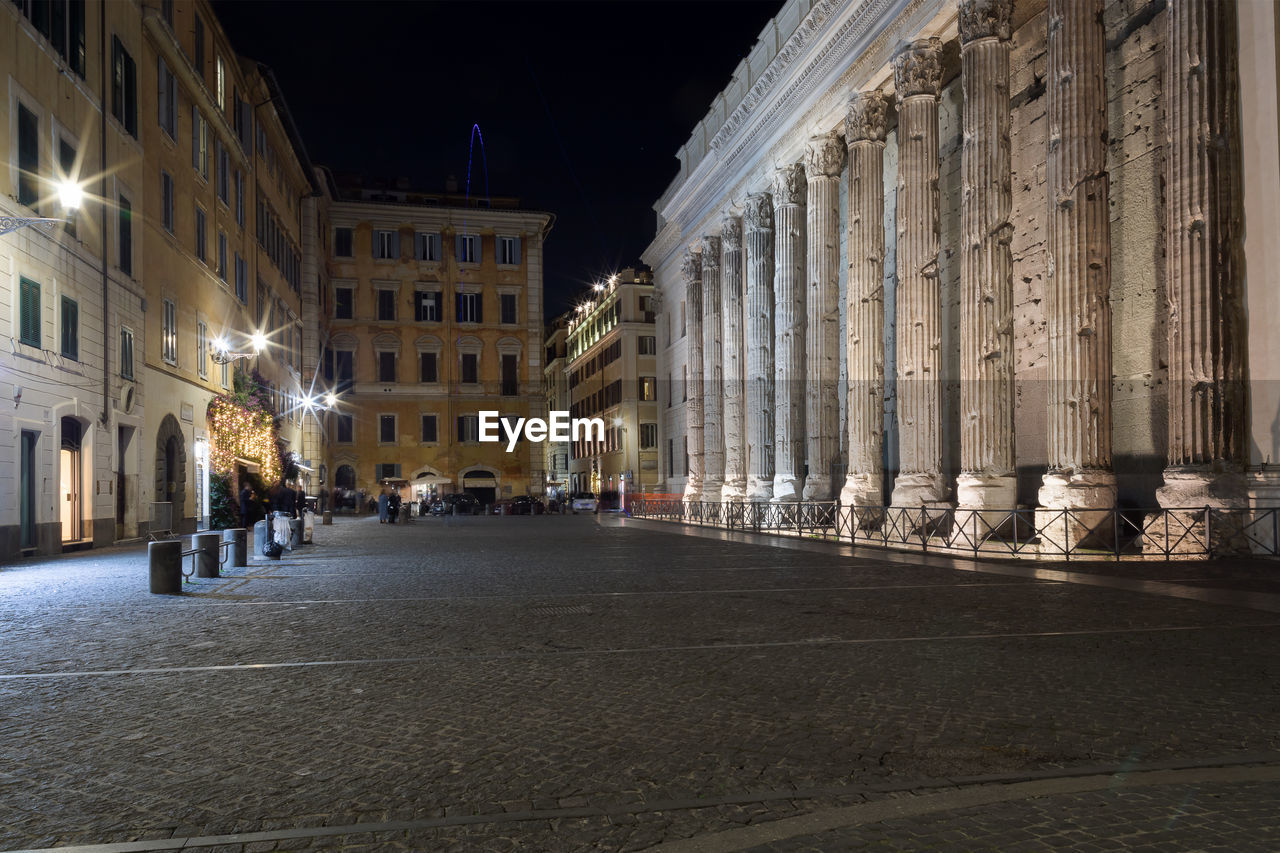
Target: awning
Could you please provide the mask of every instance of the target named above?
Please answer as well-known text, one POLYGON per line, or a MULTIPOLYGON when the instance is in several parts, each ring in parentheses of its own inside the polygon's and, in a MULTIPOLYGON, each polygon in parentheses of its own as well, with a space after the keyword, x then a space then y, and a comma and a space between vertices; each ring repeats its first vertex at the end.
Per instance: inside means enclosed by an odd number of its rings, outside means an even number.
POLYGON ((442 474, 429 466, 425 466, 409 476, 411 483, 415 486, 432 486, 446 484, 453 482, 452 478, 442 474))

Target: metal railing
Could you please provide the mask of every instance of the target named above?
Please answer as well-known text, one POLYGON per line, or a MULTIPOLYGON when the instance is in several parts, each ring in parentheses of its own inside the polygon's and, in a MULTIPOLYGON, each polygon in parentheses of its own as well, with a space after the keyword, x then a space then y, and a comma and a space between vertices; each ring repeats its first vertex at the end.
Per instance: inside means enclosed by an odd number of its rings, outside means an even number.
POLYGON ((629 502, 630 516, 749 532, 816 538, 891 549, 991 558, 1030 558, 1054 560, 1197 559, 1233 556, 1280 557, 1280 508, 1043 509, 973 510, 944 507, 845 506, 832 502, 757 503, 751 502, 704 502, 642 497, 629 502))

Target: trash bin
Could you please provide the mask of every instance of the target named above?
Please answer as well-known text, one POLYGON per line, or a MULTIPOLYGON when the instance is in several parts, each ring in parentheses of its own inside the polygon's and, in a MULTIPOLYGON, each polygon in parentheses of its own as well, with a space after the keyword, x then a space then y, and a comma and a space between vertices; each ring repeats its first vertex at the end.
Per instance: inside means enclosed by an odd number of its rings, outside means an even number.
POLYGON ((409 504, 402 504, 399 510, 399 521, 406 523, 410 520, 411 514, 411 510, 409 504))
POLYGON ((243 528, 231 528, 223 530, 223 541, 232 543, 229 549, 229 564, 234 567, 242 567, 247 565, 247 530, 243 528))
POLYGON ((288 550, 291 551, 301 547, 303 543, 303 520, 295 518, 286 519, 289 525, 289 531, 288 550))

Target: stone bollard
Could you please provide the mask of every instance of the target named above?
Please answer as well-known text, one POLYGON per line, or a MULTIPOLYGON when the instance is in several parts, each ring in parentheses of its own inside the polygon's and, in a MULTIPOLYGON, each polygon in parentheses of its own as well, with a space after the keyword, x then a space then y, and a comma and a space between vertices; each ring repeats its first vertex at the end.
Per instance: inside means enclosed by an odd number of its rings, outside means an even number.
POLYGON ((332 525, 333 519, 332 512, 326 509, 322 514, 322 525, 332 525))
POLYGON ((247 530, 243 528, 232 528, 223 530, 223 541, 233 543, 229 549, 229 565, 236 567, 242 567, 247 565, 247 530))
POLYGON ((178 541, 161 541, 150 543, 148 549, 150 577, 150 592, 154 594, 181 594, 182 577, 181 566, 182 543, 178 541))
POLYGON ((263 553, 263 545, 271 535, 270 526, 270 522, 265 519, 255 523, 254 528, 254 538, 253 557, 255 560, 268 559, 263 553))
POLYGON ((289 550, 291 551, 300 548, 303 543, 303 519, 293 518, 288 520, 290 528, 290 533, 289 550))
POLYGON ((192 535, 192 548, 197 551, 195 555, 196 565, 196 576, 200 578, 220 578, 219 565, 219 546, 220 538, 217 534, 206 533, 192 535))

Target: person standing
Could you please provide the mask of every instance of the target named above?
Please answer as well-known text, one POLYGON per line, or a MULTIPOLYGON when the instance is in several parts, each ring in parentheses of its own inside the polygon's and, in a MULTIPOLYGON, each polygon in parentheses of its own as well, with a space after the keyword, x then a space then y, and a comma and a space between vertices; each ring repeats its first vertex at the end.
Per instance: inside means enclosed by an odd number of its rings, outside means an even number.
POLYGON ((380 523, 386 523, 388 518, 389 500, 389 496, 385 489, 378 495, 377 503, 379 519, 380 523))
POLYGON ((328 508, 328 502, 329 492, 323 485, 319 493, 319 511, 323 514, 328 508))
POLYGON ((250 516, 250 512, 253 495, 253 491, 247 482, 243 486, 239 494, 239 502, 242 527, 249 528, 252 523, 250 516))
POLYGON ((296 492, 296 504, 295 506, 296 516, 299 520, 303 518, 306 510, 306 492, 300 483, 296 492))

